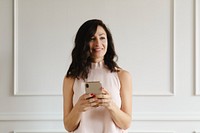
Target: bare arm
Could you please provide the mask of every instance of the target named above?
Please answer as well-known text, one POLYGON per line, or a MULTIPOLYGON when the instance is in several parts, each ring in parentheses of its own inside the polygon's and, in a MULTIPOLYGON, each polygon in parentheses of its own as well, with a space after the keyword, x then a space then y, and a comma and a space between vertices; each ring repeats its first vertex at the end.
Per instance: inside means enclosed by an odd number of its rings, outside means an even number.
POLYGON ((87 111, 91 106, 95 106, 95 100, 92 98, 93 96, 89 94, 84 94, 78 98, 80 99, 78 101, 73 107, 73 97, 74 93, 73 90, 74 79, 70 78, 65 78, 63 82, 63 96, 64 118, 64 125, 66 130, 69 131, 74 131, 79 125, 81 118, 82 112, 87 111), (89 99, 93 102, 90 102, 86 99, 89 99))
POLYGON ((121 84, 120 94, 121 98, 122 105, 120 109, 114 104, 110 111, 113 120, 120 128, 125 129, 129 128, 132 120, 132 88, 132 79, 129 73, 123 70, 120 70, 122 71, 118 73, 121 84))
POLYGON ((70 78, 65 78, 63 82, 63 102, 64 106, 63 104, 64 110, 64 125, 66 130, 71 131, 75 130, 77 127, 80 121, 81 116, 81 112, 80 114, 77 109, 73 108, 73 89, 74 79, 70 78))
POLYGON ((100 105, 105 106, 109 111, 111 115, 111 117, 115 124, 120 128, 125 129, 129 128, 131 123, 132 117, 131 118, 132 112, 132 79, 129 73, 123 70, 120 70, 120 71, 118 74, 120 81, 121 85, 120 94, 122 104, 120 109, 112 100, 111 97, 108 92, 104 89, 103 91, 105 92, 102 92, 107 94, 104 94, 103 98, 102 99, 102 95, 97 96, 102 100, 100 105))

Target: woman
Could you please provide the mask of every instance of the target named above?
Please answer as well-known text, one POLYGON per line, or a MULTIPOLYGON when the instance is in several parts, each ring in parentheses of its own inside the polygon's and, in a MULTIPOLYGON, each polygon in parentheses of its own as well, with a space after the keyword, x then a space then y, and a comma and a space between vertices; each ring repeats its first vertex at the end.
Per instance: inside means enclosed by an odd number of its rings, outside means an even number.
POLYGON ((70 132, 79 133, 121 133, 125 132, 128 127, 129 129, 132 120, 131 116, 132 110, 132 80, 130 74, 126 71, 122 69, 118 66, 114 60, 118 57, 115 52, 112 36, 109 30, 101 20, 93 19, 85 22, 79 29, 76 35, 75 40, 75 44, 74 48, 72 52, 72 62, 68 70, 63 82, 64 113, 64 125, 66 130, 70 132), (85 93, 85 87, 84 85, 86 81, 100 81, 102 86, 100 94, 89 94, 85 93))

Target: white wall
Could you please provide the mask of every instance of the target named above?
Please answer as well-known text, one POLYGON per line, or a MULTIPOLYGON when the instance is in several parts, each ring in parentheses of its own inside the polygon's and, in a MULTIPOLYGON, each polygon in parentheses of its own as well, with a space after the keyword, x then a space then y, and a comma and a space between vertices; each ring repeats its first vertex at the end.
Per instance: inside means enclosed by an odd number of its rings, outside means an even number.
POLYGON ((86 0, 82 1, 64 0, 0 0, 0 107, 0 133, 65 133, 62 121, 62 80, 70 62, 70 53, 72 49, 74 36, 80 25, 85 21, 92 18, 99 18, 103 20, 110 29, 113 35, 117 53, 119 56, 119 65, 130 72, 133 77, 133 118, 132 125, 128 132, 133 133, 200 133, 200 65, 200 0, 103 0, 99 1, 95 0, 86 0))

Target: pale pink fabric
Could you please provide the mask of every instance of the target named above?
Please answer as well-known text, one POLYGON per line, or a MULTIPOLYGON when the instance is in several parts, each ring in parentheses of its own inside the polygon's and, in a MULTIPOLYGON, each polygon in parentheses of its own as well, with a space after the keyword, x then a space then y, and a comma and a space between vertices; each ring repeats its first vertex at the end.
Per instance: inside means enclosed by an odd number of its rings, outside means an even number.
MULTIPOLYGON (((93 108, 83 113, 79 127, 72 133, 125 133, 125 130, 118 128, 112 120, 110 115, 108 111, 103 107, 96 107, 98 108, 93 108)), ((120 88, 120 83, 117 72, 112 72, 112 73, 104 66, 104 62, 100 62, 98 63, 92 63, 92 66, 90 72, 86 81, 100 81, 102 85, 103 88, 107 89, 110 94, 111 94, 112 98, 115 103, 119 108, 121 107, 120 88)), ((77 102, 80 96, 85 93, 85 86, 84 88, 85 81, 76 79, 74 83, 74 88, 73 86, 74 93, 73 100, 73 104, 74 106, 77 102)))

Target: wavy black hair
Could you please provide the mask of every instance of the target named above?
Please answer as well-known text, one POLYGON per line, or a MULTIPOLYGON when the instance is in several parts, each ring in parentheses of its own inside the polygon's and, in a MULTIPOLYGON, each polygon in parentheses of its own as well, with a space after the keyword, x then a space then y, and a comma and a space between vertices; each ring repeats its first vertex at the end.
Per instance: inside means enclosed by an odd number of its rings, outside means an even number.
POLYGON ((104 57, 104 62, 107 67, 111 72, 115 72, 119 70, 119 67, 116 62, 118 60, 118 56, 116 54, 114 46, 113 39, 111 33, 104 23, 100 20, 96 19, 91 19, 93 20, 89 20, 82 24, 77 33, 75 38, 74 47, 71 54, 72 58, 72 62, 67 72, 66 77, 77 78, 82 78, 83 80, 87 79, 89 71, 91 67, 91 64, 92 60, 90 56, 90 52, 89 43, 91 39, 94 35, 96 33, 97 27, 97 26, 101 26, 105 31, 107 35, 108 45, 106 53, 104 57))

